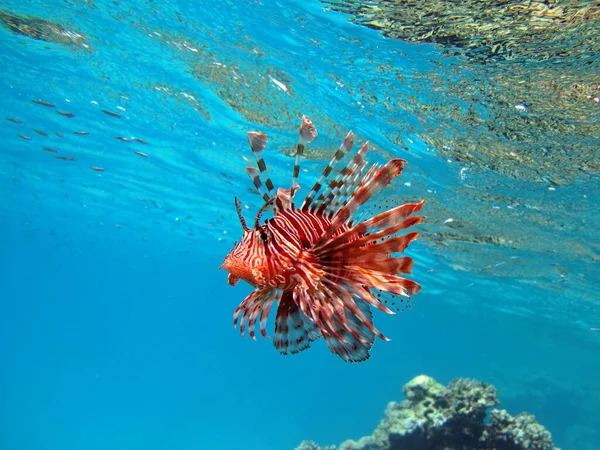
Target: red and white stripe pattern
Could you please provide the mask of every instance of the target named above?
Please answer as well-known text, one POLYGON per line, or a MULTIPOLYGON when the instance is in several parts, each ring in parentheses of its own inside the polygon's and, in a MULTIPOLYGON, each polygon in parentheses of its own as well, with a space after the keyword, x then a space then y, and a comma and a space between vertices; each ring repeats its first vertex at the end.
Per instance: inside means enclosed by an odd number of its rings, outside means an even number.
POLYGON ((267 169, 262 155, 266 144, 266 136, 261 133, 249 133, 248 138, 259 169, 247 169, 254 185, 262 195, 266 205, 258 212, 253 229, 247 227, 237 198, 236 207, 244 232, 242 240, 227 256, 222 267, 228 271, 230 285, 242 279, 257 288, 238 307, 234 314, 234 326, 238 325, 243 336, 246 329, 254 340, 257 321, 262 335, 267 337, 266 322, 272 307, 277 304, 275 322, 274 345, 283 354, 299 352, 309 347, 310 343, 322 336, 332 352, 349 362, 367 360, 376 336, 388 340, 373 324, 372 307, 394 314, 371 293, 374 289, 409 297, 421 290, 417 283, 397 275, 411 272, 413 264, 412 258, 393 256, 404 251, 408 245, 418 237, 418 233, 397 234, 403 230, 422 222, 423 217, 412 216, 422 208, 424 202, 402 205, 353 225, 352 220, 357 210, 402 172, 405 160, 393 159, 381 167, 374 165, 368 166, 364 159, 369 149, 366 143, 329 182, 325 183, 338 163, 350 152, 355 136, 350 132, 299 208, 295 207, 293 199, 296 192, 301 158, 305 145, 317 135, 316 129, 305 115, 301 124, 291 187, 286 189, 279 188, 275 196, 272 180, 261 181, 267 169), (274 204, 274 216, 261 224, 260 215, 274 204))

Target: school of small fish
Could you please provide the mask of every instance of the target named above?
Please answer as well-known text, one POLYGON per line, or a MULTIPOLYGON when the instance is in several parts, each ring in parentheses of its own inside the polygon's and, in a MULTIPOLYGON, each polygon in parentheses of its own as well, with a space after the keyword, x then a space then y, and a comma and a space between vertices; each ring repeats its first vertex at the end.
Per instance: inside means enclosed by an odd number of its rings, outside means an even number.
MULTIPOLYGON (((74 113, 58 110, 55 104, 41 99, 31 99, 32 103, 41 106, 54 109, 57 114, 67 119, 72 119, 76 117, 74 113)), ((148 145, 147 141, 138 137, 131 137, 115 136, 115 139, 129 143, 133 142, 139 144, 148 145)), ((58 160, 72 162, 77 160, 77 156, 67 155, 58 155, 53 157, 58 160)), ((50 153, 57 154, 61 152, 58 147, 46 145, 42 145, 42 150, 50 153)), ((36 128, 32 128, 31 131, 40 136, 47 138, 51 137, 49 132, 36 128)), ((101 112, 115 119, 122 119, 122 115, 112 111, 103 109, 101 112)), ((74 136, 86 136, 90 135, 90 131, 83 129, 72 131, 74 136)), ((5 117, 6 120, 16 125, 24 125, 23 120, 13 117, 5 117)), ((16 133, 18 137, 26 141, 32 141, 34 138, 28 134, 20 133, 16 133)), ((98 166, 90 166, 89 169, 96 172, 104 172, 106 168, 98 166)), ((132 153, 144 158, 148 158, 149 154, 139 151, 135 151, 132 153)), ((53 131, 52 134, 56 137, 61 139, 65 137, 64 133, 53 131)), ((97 105, 97 101, 92 103, 97 105)))

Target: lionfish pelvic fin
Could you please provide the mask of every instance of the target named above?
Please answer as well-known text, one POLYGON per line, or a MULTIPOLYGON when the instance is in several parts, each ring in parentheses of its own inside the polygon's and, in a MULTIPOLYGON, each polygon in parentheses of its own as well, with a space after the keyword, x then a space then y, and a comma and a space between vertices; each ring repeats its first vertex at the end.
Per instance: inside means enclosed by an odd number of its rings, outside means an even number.
POLYGON ((248 295, 236 309, 234 313, 233 325, 236 327, 239 321, 240 329, 240 333, 243 337, 247 326, 251 338, 255 340, 255 323, 260 316, 260 332, 267 339, 266 324, 268 315, 274 303, 278 298, 276 290, 267 286, 266 288, 257 289, 248 295))
POLYGON ((273 343, 276 349, 282 354, 297 353, 310 347, 310 343, 320 337, 321 333, 315 323, 309 319, 302 313, 294 299, 292 291, 283 291, 277 312, 275 322, 275 331, 273 343))

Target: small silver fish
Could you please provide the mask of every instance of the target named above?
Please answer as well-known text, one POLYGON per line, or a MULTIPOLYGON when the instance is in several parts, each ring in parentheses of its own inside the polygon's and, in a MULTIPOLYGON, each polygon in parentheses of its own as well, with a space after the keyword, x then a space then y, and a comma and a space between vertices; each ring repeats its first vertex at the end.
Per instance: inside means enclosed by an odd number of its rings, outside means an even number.
POLYGON ((106 110, 102 110, 102 112, 110 116, 117 118, 121 118, 121 115, 118 114, 111 111, 106 110))
POLYGON ((32 99, 31 102, 44 106, 49 107, 55 108, 55 104, 41 100, 36 99, 32 99))

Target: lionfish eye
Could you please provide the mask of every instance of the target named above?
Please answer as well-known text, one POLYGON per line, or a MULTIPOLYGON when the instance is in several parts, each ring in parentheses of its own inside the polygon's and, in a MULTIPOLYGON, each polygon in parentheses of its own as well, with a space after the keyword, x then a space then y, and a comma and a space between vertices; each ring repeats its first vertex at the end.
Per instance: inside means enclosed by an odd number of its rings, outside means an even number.
POLYGON ((268 236, 267 232, 263 231, 262 231, 260 235, 260 239, 264 242, 266 242, 268 240, 268 236))

